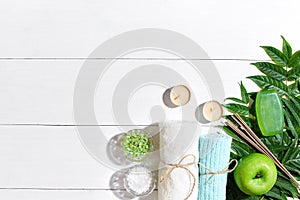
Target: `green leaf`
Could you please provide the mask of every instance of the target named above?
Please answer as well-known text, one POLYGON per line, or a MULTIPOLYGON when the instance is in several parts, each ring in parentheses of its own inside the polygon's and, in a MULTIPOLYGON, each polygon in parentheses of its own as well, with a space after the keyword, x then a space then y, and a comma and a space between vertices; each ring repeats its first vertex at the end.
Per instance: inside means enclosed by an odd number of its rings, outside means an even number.
POLYGON ((224 99, 227 100, 231 100, 231 101, 243 104, 246 103, 242 100, 237 98, 231 97, 224 99))
POLYGON ((289 164, 291 163, 283 165, 287 168, 286 169, 292 173, 295 173, 299 175, 299 168, 294 168, 296 167, 289 164))
POLYGON ((236 151, 236 154, 242 157, 243 157, 255 152, 256 151, 252 149, 249 145, 243 143, 237 142, 239 141, 234 141, 232 144, 232 149, 235 153, 236 151))
POLYGON ((294 138, 296 138, 298 141, 298 135, 297 131, 296 131, 291 119, 291 116, 288 111, 284 111, 284 113, 286 120, 288 126, 291 131, 292 134, 294 138))
POLYGON ((243 102, 245 102, 247 105, 249 102, 249 95, 247 91, 242 82, 240 84, 241 95, 243 102))
POLYGON ((299 93, 298 86, 299 88, 299 84, 298 81, 294 82, 293 84, 289 85, 288 86, 290 92, 288 93, 291 94, 298 94, 299 93))
POLYGON ((246 123, 251 129, 253 125, 252 124, 252 119, 249 117, 244 116, 240 116, 246 123))
POLYGON ((288 198, 282 196, 281 194, 281 190, 275 187, 273 187, 270 191, 265 194, 265 196, 271 197, 277 199, 281 200, 286 199, 288 198))
POLYGON ((293 68, 300 65, 300 50, 297 51, 293 54, 289 60, 288 65, 288 67, 293 68))
POLYGON ((254 63, 250 63, 253 65, 257 67, 260 71, 266 75, 275 79, 279 81, 283 81, 286 80, 287 72, 281 67, 277 65, 267 62, 258 62, 254 63))
POLYGON ((285 152, 285 155, 281 161, 283 165, 284 164, 289 160, 289 159, 293 153, 294 151, 294 146, 296 142, 294 140, 293 143, 292 143, 290 148, 285 152))
POLYGON ((300 74, 300 65, 296 65, 298 66, 295 66, 290 70, 288 72, 287 80, 291 81, 293 80, 297 80, 299 78, 300 74))
POLYGON ((282 134, 277 134, 276 137, 280 137, 281 145, 283 146, 287 146, 287 147, 291 144, 292 140, 291 139, 286 132, 285 130, 282 134))
POLYGON ((249 115, 249 108, 243 105, 231 103, 227 103, 229 104, 222 105, 226 108, 231 112, 234 113, 238 113, 238 114, 243 116, 245 115, 249 115))
POLYGON ((270 77, 259 75, 255 76, 252 76, 246 77, 251 80, 255 83, 261 88, 264 89, 268 89, 268 88, 272 89, 276 89, 279 95, 281 95, 281 96, 287 93, 288 91, 288 87, 282 82, 270 77))
POLYGON ((282 35, 281 37, 283 41, 282 46, 282 51, 284 55, 288 58, 290 58, 292 55, 292 49, 290 45, 282 35))
POLYGON ((261 46, 272 60, 273 62, 282 67, 283 67, 287 66, 288 62, 288 60, 286 56, 279 50, 273 47, 269 46, 261 46))
POLYGON ((243 141, 240 137, 236 135, 236 133, 232 131, 229 127, 225 126, 222 127, 222 128, 224 132, 234 139, 235 140, 240 141, 238 142, 243 142, 243 141))
POLYGON ((287 146, 275 145, 277 146, 268 146, 268 148, 272 151, 273 155, 274 155, 278 158, 281 157, 281 159, 283 155, 281 154, 283 153, 290 148, 287 146))
POLYGON ((294 124, 296 131, 297 133, 298 131, 300 135, 300 100, 297 98, 293 97, 289 95, 289 97, 290 101, 286 100, 282 100, 285 101, 285 104, 287 108, 293 116, 293 118, 291 119, 294 124))
POLYGON ((299 111, 300 111, 300 99, 296 97, 294 97, 290 95, 289 94, 289 99, 295 104, 299 111))
POLYGON ((300 114, 299 110, 294 104, 289 101, 285 99, 282 99, 282 101, 283 101, 285 105, 289 110, 292 114, 298 125, 299 123, 300 125, 300 114))
POLYGON ((293 152, 289 157, 289 158, 286 162, 286 163, 295 162, 293 163, 298 163, 300 167, 300 148, 296 148, 298 147, 296 146, 293 152))
MULTIPOLYGON (((240 84, 241 98, 232 97, 228 98, 231 102, 225 106, 229 111, 238 113, 243 117, 246 122, 262 141, 284 165, 296 179, 300 180, 300 120, 300 50, 293 54, 290 44, 282 36, 282 52, 273 47, 265 46, 262 47, 271 58, 274 63, 268 62, 263 62, 251 63, 265 75, 249 76, 248 78, 258 85, 262 89, 275 89, 278 93, 283 103, 285 126, 283 132, 274 136, 268 137, 263 137, 260 132, 256 119, 256 115, 252 101, 255 102, 255 96, 258 92, 248 93, 244 85, 240 84)), ((255 196, 251 197, 242 193, 237 187, 232 174, 228 174, 227 194, 228 200, 233 200, 238 199, 243 200, 258 199, 271 200, 286 199, 289 197, 300 198, 300 195, 295 186, 288 177, 279 170, 276 184, 269 192, 261 196, 255 196)), ((232 150, 230 154, 231 158, 239 159, 255 150, 245 141, 229 128, 227 126, 227 132, 235 138, 232 141, 232 150)))
POLYGON ((289 191, 290 195, 294 198, 300 197, 299 196, 297 189, 293 186, 291 182, 287 180, 280 177, 278 177, 276 184, 276 186, 281 187, 279 188, 286 190, 284 191, 289 191))

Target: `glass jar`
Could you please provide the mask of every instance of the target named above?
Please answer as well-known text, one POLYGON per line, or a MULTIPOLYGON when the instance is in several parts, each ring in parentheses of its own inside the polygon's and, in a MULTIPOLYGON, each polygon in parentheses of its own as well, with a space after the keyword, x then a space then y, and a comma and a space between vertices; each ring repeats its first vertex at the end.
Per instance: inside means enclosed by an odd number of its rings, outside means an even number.
POLYGON ((123 137, 121 143, 121 147, 123 150, 125 154, 127 159, 134 162, 139 162, 145 159, 148 154, 152 151, 154 147, 154 143, 152 138, 149 134, 144 131, 140 129, 135 129, 126 133, 123 137))
POLYGON ((128 192, 136 197, 146 196, 152 193, 155 187, 155 180, 154 175, 149 168, 148 168, 143 165, 136 165, 132 167, 127 169, 125 173, 124 180, 124 186, 127 192, 128 192))

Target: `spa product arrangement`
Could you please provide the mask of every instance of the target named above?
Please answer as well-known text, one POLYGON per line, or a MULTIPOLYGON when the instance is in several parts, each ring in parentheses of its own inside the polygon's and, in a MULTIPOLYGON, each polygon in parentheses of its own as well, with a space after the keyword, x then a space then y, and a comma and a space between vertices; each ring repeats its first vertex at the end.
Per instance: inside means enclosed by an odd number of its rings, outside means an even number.
POLYGON ((240 83, 241 99, 234 97, 227 98, 224 107, 234 114, 225 116, 226 124, 223 128, 227 134, 233 137, 231 158, 241 160, 234 173, 229 175, 227 187, 227 199, 231 200, 240 199, 262 199, 271 200, 275 199, 300 198, 299 187, 300 173, 300 146, 299 142, 300 132, 300 51, 293 52, 289 43, 282 37, 283 42, 282 47, 282 51, 270 46, 261 46, 273 62, 261 62, 251 63, 263 74, 254 76, 246 77, 259 86, 260 90, 256 92, 249 93, 243 83, 240 83), (277 169, 273 166, 277 165, 277 169))
MULTIPOLYGON (((228 97, 223 105, 232 114, 223 116, 225 121, 221 128, 228 134, 218 133, 207 134, 202 136, 194 134, 201 131, 200 125, 221 120, 223 113, 222 105, 216 101, 204 102, 195 109, 195 116, 197 120, 193 122, 179 121, 170 121, 160 125, 160 160, 157 184, 159 200, 191 200, 195 199, 206 200, 234 200, 238 199, 249 200, 266 200, 294 198, 300 198, 300 146, 299 142, 300 132, 300 50, 293 53, 290 45, 282 36, 283 42, 282 51, 270 46, 261 46, 273 62, 261 62, 251 63, 263 74, 247 77, 259 86, 260 90, 256 92, 248 92, 242 81, 240 84, 241 98, 228 97)), ((122 143, 123 148, 129 160, 136 162, 142 162, 153 149, 151 137, 141 130, 132 130, 124 136, 122 143)), ((128 170, 125 180, 125 189, 135 196, 144 196, 150 194, 153 190, 153 174, 149 173, 143 165, 137 165, 128 170)), ((163 100, 166 106, 175 109, 188 103, 191 95, 189 88, 183 85, 178 85, 167 89, 163 95, 163 100)))
MULTIPOLYGON (((154 178, 153 173, 142 163, 147 162, 147 155, 154 150, 154 143, 151 135, 144 130, 138 129, 131 130, 124 135, 121 140, 121 148, 125 153, 127 160, 138 164, 125 170, 124 185, 127 192, 136 197, 146 196, 150 194, 157 184, 158 190, 158 199, 161 200, 204 199, 225 199, 226 187, 227 173, 232 172, 233 169, 228 170, 229 166, 229 155, 231 142, 231 138, 224 134, 215 133, 199 138, 201 131, 200 121, 168 121, 160 124, 159 144, 159 153, 160 161, 158 173, 158 178, 154 178)), ((170 103, 168 107, 175 108, 186 105, 190 99, 190 90, 185 85, 178 85, 167 89, 163 95, 164 103, 170 103)), ((202 123, 208 123, 220 120, 222 116, 223 110, 222 105, 216 101, 208 101, 195 108, 197 113, 204 119, 202 123)))

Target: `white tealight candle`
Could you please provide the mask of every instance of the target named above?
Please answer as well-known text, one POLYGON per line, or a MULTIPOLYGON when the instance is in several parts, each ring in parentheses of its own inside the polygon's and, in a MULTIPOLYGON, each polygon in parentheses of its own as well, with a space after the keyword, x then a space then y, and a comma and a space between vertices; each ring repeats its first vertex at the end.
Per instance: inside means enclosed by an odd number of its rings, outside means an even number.
POLYGON ((223 113, 222 105, 219 102, 215 101, 209 101, 200 105, 196 110, 196 117, 198 121, 202 123, 206 123, 213 122, 218 120, 222 117, 223 113))
POLYGON ((175 86, 166 90, 163 96, 164 103, 169 107, 173 107, 172 108, 185 105, 186 104, 190 101, 190 97, 191 95, 190 91, 186 86, 182 85, 179 85, 175 86))

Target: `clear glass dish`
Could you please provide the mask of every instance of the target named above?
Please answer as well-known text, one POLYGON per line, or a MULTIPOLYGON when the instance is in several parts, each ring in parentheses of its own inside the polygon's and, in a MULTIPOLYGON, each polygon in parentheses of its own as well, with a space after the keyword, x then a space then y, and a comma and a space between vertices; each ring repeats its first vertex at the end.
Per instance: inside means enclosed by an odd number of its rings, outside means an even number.
POLYGON ((121 148, 124 152, 126 157, 129 161, 138 162, 140 162, 144 160, 151 151, 153 151, 154 145, 154 143, 152 137, 147 133, 143 130, 139 129, 135 129, 130 131, 129 131, 122 137, 121 142, 121 148))
POLYGON ((127 192, 128 192, 136 197, 146 196, 152 193, 155 188, 155 180, 154 175, 149 168, 148 168, 143 165, 135 165, 135 166, 128 168, 125 173, 124 180, 124 186, 127 192))

